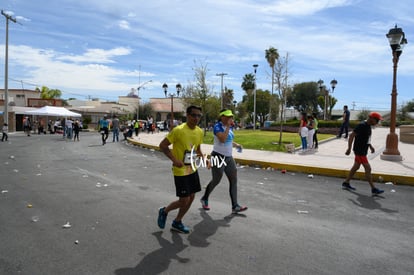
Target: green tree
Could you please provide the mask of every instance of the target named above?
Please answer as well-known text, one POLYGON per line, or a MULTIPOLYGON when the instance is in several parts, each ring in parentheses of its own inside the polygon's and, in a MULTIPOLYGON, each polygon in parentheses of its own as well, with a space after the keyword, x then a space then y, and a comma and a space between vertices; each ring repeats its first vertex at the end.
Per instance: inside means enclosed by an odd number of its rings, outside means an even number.
MULTIPOLYGON (((277 49, 273 47, 269 47, 271 48, 265 50, 265 57, 268 63, 271 68, 272 72, 271 81, 271 95, 273 99, 274 88, 275 74, 275 66, 276 62, 279 58, 279 54, 277 49)), ((270 101, 269 104, 269 120, 273 119, 272 118, 272 101, 270 101)))
POLYGON ((255 75, 251 73, 248 73, 250 74, 246 74, 243 78, 243 81, 241 85, 241 88, 245 91, 245 95, 243 95, 242 100, 238 105, 239 117, 244 120, 244 118, 248 118, 246 122, 248 122, 252 121, 252 111, 250 111, 249 103, 249 99, 253 97, 253 93, 255 85, 255 75))
MULTIPOLYGON (((153 111, 152 107, 150 103, 145 103, 139 107, 139 119, 146 120, 153 112, 153 111)), ((182 117, 177 116, 177 118, 174 113, 174 117, 178 119, 182 117)), ((137 112, 137 110, 135 110, 135 115, 137 112)), ((180 116, 182 115, 181 113, 180 116)))
POLYGON ((194 72, 194 83, 189 83, 189 84, 183 93, 184 101, 188 106, 193 104, 201 107, 203 112, 203 118, 202 127, 204 128, 208 126, 208 122, 212 120, 216 117, 219 112, 220 108, 220 100, 212 95, 211 88, 207 83, 206 78, 207 80, 208 67, 207 63, 199 61, 194 61, 194 67, 192 68, 194 72))
POLYGON ((41 89, 37 88, 36 87, 36 91, 40 92, 41 93, 40 95, 41 99, 57 99, 61 97, 62 93, 60 90, 56 89, 49 89, 48 87, 44 86, 43 85, 41 89))
POLYGON ((406 112, 414 112, 414 99, 404 104, 403 109, 406 112))
POLYGON ((288 84, 289 70, 288 71, 289 58, 289 54, 286 52, 286 56, 282 58, 277 58, 275 66, 275 79, 279 97, 279 104, 276 106, 280 106, 280 121, 279 140, 278 144, 282 144, 283 128, 283 124, 286 118, 284 118, 287 99, 287 96, 291 90, 288 84))
MULTIPOLYGON (((268 111, 269 103, 271 96, 269 91, 267 90, 264 91, 260 89, 256 89, 256 121, 259 121, 261 125, 263 125, 268 111)), ((241 110, 246 117, 247 114, 247 122, 253 122, 254 102, 254 96, 253 92, 246 92, 242 99, 242 102, 238 105, 242 105, 242 107, 239 107, 239 116, 241 110)))
POLYGON ((242 81, 241 87, 246 93, 247 94, 252 94, 254 89, 255 83, 255 75, 251 73, 250 74, 246 74, 243 78, 243 83, 242 81))
POLYGON ((227 87, 224 88, 223 99, 223 108, 225 108, 232 109, 234 97, 234 91, 232 89, 228 89, 227 87))
POLYGON ((317 102, 320 109, 324 112, 325 100, 325 93, 328 93, 327 98, 328 99, 327 104, 327 116, 330 120, 332 113, 332 111, 338 100, 335 97, 331 96, 330 92, 325 89, 327 89, 325 85, 323 85, 322 90, 317 98, 317 102))
POLYGON ((305 82, 299 83, 294 85, 291 93, 287 97, 287 107, 294 107, 297 111, 302 112, 306 112, 310 113, 318 111, 318 104, 319 88, 317 82, 305 82))

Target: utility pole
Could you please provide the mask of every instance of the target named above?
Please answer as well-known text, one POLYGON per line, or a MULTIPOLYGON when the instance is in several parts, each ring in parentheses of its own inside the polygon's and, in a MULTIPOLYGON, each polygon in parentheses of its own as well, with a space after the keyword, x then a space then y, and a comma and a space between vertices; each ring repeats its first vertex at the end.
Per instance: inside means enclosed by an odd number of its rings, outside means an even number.
POLYGON ((216 75, 216 76, 220 76, 221 78, 221 109, 223 109, 224 108, 223 103, 224 92, 223 87, 223 78, 226 74, 227 76, 227 73, 219 73, 217 74, 216 75))
POLYGON ((5 16, 6 20, 6 33, 5 52, 5 90, 4 112, 4 121, 5 123, 9 123, 8 118, 8 32, 9 20, 10 20, 15 23, 17 23, 16 19, 14 18, 12 18, 12 16, 5 13, 3 12, 5 11, 1 10, 1 14, 5 16))
POLYGON ((137 92, 138 105, 137 106, 137 122, 139 119, 139 108, 140 102, 139 91, 143 88, 144 88, 145 85, 153 81, 151 80, 144 82, 143 84, 138 86, 136 90, 137 92))

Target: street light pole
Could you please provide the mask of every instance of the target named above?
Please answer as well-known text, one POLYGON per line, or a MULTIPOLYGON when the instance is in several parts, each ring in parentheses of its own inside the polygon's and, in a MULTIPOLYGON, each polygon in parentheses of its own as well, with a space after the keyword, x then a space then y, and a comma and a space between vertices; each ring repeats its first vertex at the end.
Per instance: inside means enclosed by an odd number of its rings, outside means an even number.
POLYGON ((217 74, 216 75, 216 76, 220 76, 221 78, 221 109, 225 108, 222 106, 224 105, 223 100, 224 95, 223 84, 223 78, 226 74, 227 76, 227 73, 219 73, 217 74))
POLYGON ((397 67, 400 56, 407 41, 405 34, 400 27, 399 29, 396 24, 394 28, 389 30, 388 34, 385 35, 388 39, 392 50, 393 60, 393 77, 391 99, 390 127, 390 132, 387 136, 386 143, 386 148, 383 152, 380 158, 384 160, 397 161, 402 161, 402 157, 398 149, 398 136, 395 132, 396 124, 397 95, 397 87, 396 83, 397 73, 397 67))
MULTIPOLYGON (((174 125, 174 115, 173 100, 175 96, 175 94, 173 93, 168 94, 168 95, 171 99, 171 107, 170 124, 170 131, 173 129, 174 125)), ((176 85, 176 90, 177 92, 176 97, 179 97, 180 92, 182 87, 180 83, 179 83, 177 84, 176 85)), ((167 97, 168 89, 168 86, 165 82, 162 87, 164 89, 165 97, 167 97)))
POLYGON ((140 100, 139 93, 140 89, 144 87, 147 84, 151 82, 152 82, 152 80, 148 80, 150 81, 147 81, 137 87, 137 95, 138 99, 137 112, 137 122, 139 119, 139 110, 140 100))
POLYGON ((6 32, 5 51, 5 80, 4 78, 5 83, 4 86, 5 86, 4 90, 5 90, 4 112, 4 123, 9 123, 8 118, 8 38, 9 20, 10 20, 15 23, 17 23, 17 20, 10 15, 6 14, 2 9, 1 14, 6 17, 6 32))
MULTIPOLYGON (((324 110, 323 119, 326 120, 326 115, 327 111, 326 113, 327 107, 327 94, 326 96, 327 91, 325 91, 324 100, 324 110)), ((321 95, 322 94, 323 86, 324 81, 320 79, 319 79, 317 83, 318 83, 320 91, 321 95)))
POLYGON ((253 65, 254 69, 254 77, 255 75, 254 80, 254 108, 253 125, 253 129, 255 132, 256 126, 256 76, 258 64, 255 64, 253 65))

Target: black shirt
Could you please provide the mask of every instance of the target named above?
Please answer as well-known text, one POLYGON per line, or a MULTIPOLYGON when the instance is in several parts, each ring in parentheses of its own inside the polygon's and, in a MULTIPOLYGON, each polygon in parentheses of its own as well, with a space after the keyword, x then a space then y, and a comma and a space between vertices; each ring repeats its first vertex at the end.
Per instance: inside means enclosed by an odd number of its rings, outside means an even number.
POLYGON ((355 136, 353 148, 355 155, 366 156, 368 152, 369 145, 371 140, 371 132, 372 134, 371 126, 365 121, 357 125, 355 129, 353 131, 355 134, 355 136))

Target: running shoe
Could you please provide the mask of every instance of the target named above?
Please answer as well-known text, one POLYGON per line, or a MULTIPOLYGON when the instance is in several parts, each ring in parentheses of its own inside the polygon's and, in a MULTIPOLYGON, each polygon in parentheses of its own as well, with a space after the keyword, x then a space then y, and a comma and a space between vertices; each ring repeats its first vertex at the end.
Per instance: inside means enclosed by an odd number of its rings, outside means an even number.
POLYGON ((200 201, 203 209, 206 210, 210 210, 210 207, 208 205, 208 200, 202 198, 200 201))
POLYGON ((190 229, 186 226, 180 221, 181 222, 178 222, 174 220, 171 227, 171 230, 174 231, 181 233, 187 234, 190 233, 190 229))
POLYGON ((372 188, 372 195, 378 195, 384 193, 384 190, 381 190, 377 188, 372 188))
POLYGON ((167 213, 165 211, 165 207, 163 207, 159 209, 158 218, 158 226, 162 229, 166 228, 165 227, 167 217, 167 213))
POLYGON ((350 185, 351 184, 347 182, 343 182, 342 187, 342 189, 355 191, 357 189, 355 188, 354 187, 350 185))
POLYGON ((232 208, 232 213, 235 214, 239 213, 240 212, 246 211, 248 208, 248 207, 237 205, 237 206, 232 208))

